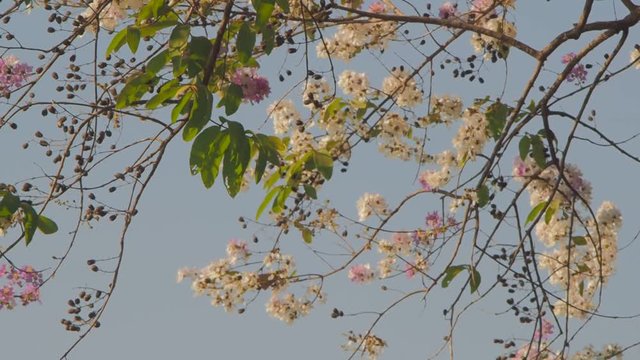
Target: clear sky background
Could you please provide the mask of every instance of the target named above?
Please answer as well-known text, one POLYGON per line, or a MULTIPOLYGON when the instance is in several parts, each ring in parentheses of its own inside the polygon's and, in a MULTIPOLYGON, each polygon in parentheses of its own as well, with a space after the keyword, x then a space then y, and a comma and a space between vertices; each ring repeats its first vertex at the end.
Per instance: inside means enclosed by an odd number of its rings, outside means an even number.
MULTIPOLYGON (((101 324, 68 358, 101 360, 122 359, 339 359, 348 357, 338 346, 345 341, 341 334, 349 330, 365 331, 373 316, 329 318, 334 306, 347 312, 381 310, 399 294, 379 291, 380 281, 367 286, 354 286, 346 281, 346 274, 327 281, 328 302, 291 326, 269 317, 264 310, 265 295, 260 296, 242 316, 211 307, 207 298, 194 298, 187 283, 176 285, 176 271, 183 266, 201 267, 222 256, 229 238, 250 239, 255 232, 264 240, 257 246, 270 247, 269 232, 256 225, 243 230, 237 221, 240 215, 251 218, 264 193, 258 187, 231 200, 219 183, 210 191, 188 173, 188 144, 178 140, 171 145, 159 171, 146 193, 126 241, 126 249, 118 286, 101 324)), ((104 286, 110 275, 90 272, 85 260, 116 255, 120 227, 103 220, 92 229, 84 227, 66 265, 42 291, 42 303, 0 313, 0 346, 2 359, 57 359, 76 338, 76 334, 66 332, 59 322, 66 314, 66 302, 84 287, 104 286)), ((640 312, 638 282, 640 245, 631 241, 640 228, 638 217, 640 166, 610 149, 577 143, 570 161, 580 166, 594 187, 594 205, 610 199, 620 206, 625 222, 619 239, 620 253, 617 274, 606 288, 602 313, 623 317, 640 312)), ((323 190, 320 198, 330 198, 334 206, 356 218, 355 202, 363 192, 380 192, 393 204, 418 187, 413 180, 416 165, 388 161, 371 146, 355 155, 346 175, 336 171, 334 179, 323 190)), ((382 359, 420 359, 432 354, 441 345, 447 326, 441 312, 456 291, 437 289, 440 294, 432 294, 427 304, 416 298, 393 310, 375 331, 390 343, 382 359)), ((464 318, 456 333, 457 359, 491 359, 501 354, 501 348, 491 343, 495 337, 526 336, 511 315, 493 316, 497 312, 506 310, 505 295, 498 290, 493 300, 482 303, 464 318)), ((640 131, 639 89, 640 71, 631 71, 600 87, 589 108, 598 109, 597 126, 614 139, 623 140, 640 131)), ((518 38, 538 49, 576 20, 583 2, 520 0, 514 16, 519 32, 518 38)), ((11 182, 39 173, 38 166, 51 166, 42 160, 40 149, 19 150, 22 142, 53 119, 35 116, 20 117, 18 132, 0 131, 1 166, 0 181, 11 182)), ((29 248, 20 247, 10 255, 16 262, 41 268, 51 266, 51 255, 60 255, 67 246, 73 211, 50 214, 64 226, 56 236, 38 236, 29 248)), ((471 84, 466 80, 452 80, 448 72, 439 72, 434 83, 434 94, 459 94, 468 105, 475 95, 499 96, 505 76, 505 64, 497 63, 484 69, 485 85, 471 84)), ((595 319, 579 344, 593 343, 597 347, 613 341, 625 346, 640 339, 640 320, 595 319)), ((503 98, 506 103, 518 97, 531 71, 531 61, 512 49, 508 69, 508 81, 503 98)), ((45 21, 36 9, 30 17, 15 16, 9 27, 27 45, 43 44, 42 31, 32 32, 29 27, 47 28, 45 21)), ((305 72, 304 63, 290 56, 282 68, 294 71, 291 81, 279 85, 276 76, 283 62, 281 58, 263 63, 263 73, 273 75, 271 102, 305 72)), ((398 224, 415 224, 428 211, 438 210, 439 202, 433 197, 410 206, 398 224)), ((625 13, 618 1, 596 1, 592 19, 612 19, 625 13)), ((234 119, 255 126, 265 119, 265 104, 241 111, 234 119)), ((358 62, 338 66, 338 72, 345 68, 372 73, 372 83, 380 84, 380 67, 374 62, 358 62)), ((625 65, 633 42, 640 42, 640 34, 637 29, 630 34, 630 42, 613 68, 625 65)), ((543 78, 549 83, 562 68, 559 57, 550 60, 543 78)), ((304 253, 305 245, 294 235, 284 241, 290 253, 304 253)), ((401 65, 400 54, 391 50, 382 59, 388 66, 401 65)), ((304 255, 298 262, 307 270, 320 265, 317 260, 304 255)), ((585 40, 569 42, 558 54, 578 50, 585 40)), ((470 55, 467 36, 452 48, 470 55)), ((137 134, 141 126, 136 119, 134 124, 124 123, 123 131, 137 134)), ((637 139, 624 144, 631 153, 640 154, 637 139)), ((435 147, 445 147, 449 138, 432 136, 435 147)), ((624 356, 628 359, 640 359, 640 349, 632 349, 624 356)), ((413 288, 411 282, 399 280, 392 284, 403 289, 413 288)), ((602 58, 593 56, 586 61, 594 64, 590 80, 602 58)), ((575 101, 563 104, 569 112, 575 111, 575 101)), ((574 90, 573 84, 565 84, 560 94, 574 90)), ((336 240, 319 237, 316 242, 336 240)), ((415 64, 416 57, 405 59, 415 64)), ((5 246, 10 237, 0 240, 5 246)), ((420 10, 426 5, 414 3, 420 10)), ((426 53, 434 48, 426 44, 426 53)))

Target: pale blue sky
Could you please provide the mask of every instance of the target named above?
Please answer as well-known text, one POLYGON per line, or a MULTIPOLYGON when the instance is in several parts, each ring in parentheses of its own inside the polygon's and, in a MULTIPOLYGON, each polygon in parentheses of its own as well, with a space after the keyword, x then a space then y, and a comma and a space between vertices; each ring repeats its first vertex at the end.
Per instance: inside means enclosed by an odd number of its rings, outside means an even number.
MULTIPOLYGON (((343 331, 366 329, 372 317, 365 316, 330 319, 333 306, 349 312, 383 309, 398 294, 378 291, 382 281, 361 288, 348 283, 345 275, 327 281, 328 303, 317 307, 310 315, 289 326, 269 317, 264 310, 265 295, 258 298, 243 315, 227 314, 221 309, 211 307, 207 298, 194 298, 187 284, 175 285, 176 270, 185 266, 202 266, 224 255, 225 243, 233 237, 249 240, 258 227, 242 230, 237 221, 238 216, 252 217, 264 193, 255 188, 231 201, 219 184, 208 192, 188 171, 188 145, 178 139, 171 145, 154 181, 145 195, 126 242, 126 250, 117 291, 102 320, 102 325, 73 352, 69 359, 260 359, 341 359, 347 356, 338 346, 344 342, 343 331)), ((0 348, 5 359, 57 359, 76 338, 76 334, 65 332, 59 321, 66 316, 66 302, 83 287, 103 286, 109 275, 87 271, 86 259, 114 256, 120 227, 102 220, 92 231, 84 227, 67 264, 42 291, 42 304, 0 312, 0 348)), ((423 359, 441 345, 447 326, 441 312, 456 290, 438 288, 426 305, 418 299, 410 300, 390 313, 375 332, 390 342, 382 359, 423 359)), ((393 204, 417 187, 412 181, 416 165, 389 162, 370 146, 354 156, 347 174, 335 173, 335 177, 320 195, 351 216, 356 217, 355 202, 363 192, 380 192, 393 204)), ((576 143, 570 161, 580 166, 594 187, 594 205, 606 199, 620 205, 625 221, 619 244, 628 244, 639 229, 637 181, 640 177, 640 167, 608 148, 597 148, 576 143)), ((510 315, 495 317, 493 312, 506 309, 501 291, 494 301, 485 301, 466 316, 457 331, 457 357, 461 359, 491 359, 501 354, 501 347, 491 344, 494 337, 523 336, 510 315)), ((622 140, 640 131, 640 111, 637 105, 640 71, 632 71, 599 88, 589 108, 598 109, 597 125, 614 139, 622 140)), ((582 4, 576 1, 520 1, 514 17, 522 40, 538 48, 575 21, 582 4)), ((1 181, 9 182, 39 173, 37 165, 47 165, 36 146, 19 152, 20 144, 38 128, 52 126, 34 112, 34 116, 21 116, 17 133, 2 129, 0 140, 3 152, 1 181)), ((622 316, 639 313, 637 280, 639 245, 634 242, 620 254, 617 274, 607 287, 602 312, 622 316)), ((51 266, 51 255, 59 255, 67 245, 73 211, 52 213, 63 228, 54 236, 38 236, 27 250, 22 245, 10 256, 19 263, 30 263, 40 267, 51 266)), ((505 72, 504 64, 490 64, 482 76, 487 80, 484 86, 450 78, 447 72, 438 73, 433 92, 459 94, 468 102, 474 96, 500 94, 505 72)), ((598 320, 586 331, 584 339, 598 347, 611 341, 625 345, 640 340, 640 320, 598 320)), ((508 103, 517 97, 529 75, 532 62, 513 49, 509 62, 509 79, 503 99, 508 103)), ((44 39, 33 37, 28 27, 36 21, 44 34, 46 25, 36 11, 28 18, 15 16, 8 28, 17 33, 26 44, 41 44, 44 39)), ((397 225, 414 224, 427 212, 440 207, 434 197, 410 206, 397 225)), ((612 19, 615 4, 619 15, 625 13, 618 1, 596 1, 592 19, 612 19)), ((254 109, 246 109, 233 119, 257 126, 265 115, 263 103, 254 109)), ((375 63, 357 62, 339 67, 380 74, 375 63)), ((640 31, 630 33, 630 42, 614 68, 625 65, 633 42, 640 42, 640 31)), ((302 253, 305 248, 297 236, 289 236, 284 243, 291 253, 302 253)), ((467 36, 452 48, 465 55, 470 54, 467 36)), ((299 79, 304 71, 295 58, 286 64, 299 79)), ((263 63, 264 74, 276 74, 280 61, 263 63)), ((298 262, 306 269, 321 265, 306 254, 298 262)), ((383 58, 391 67, 401 62, 391 50, 383 58)), ((273 93, 268 101, 274 101, 283 88, 273 76, 273 93)), ((560 53, 578 50, 583 40, 568 43, 560 53)), ((560 71, 559 55, 546 66, 549 70, 560 71)), ((624 145, 631 153, 640 153, 637 140, 624 145)), ((262 249, 269 247, 268 233, 260 232, 262 249)), ((138 132, 139 123, 124 125, 124 131, 138 132)), ((626 359, 640 358, 639 348, 627 353, 626 359)), ((446 146, 447 139, 434 137, 436 147, 446 146)), ((567 101, 563 108, 573 112, 576 103, 567 101)), ((409 288, 409 281, 397 281, 394 286, 409 288)), ((549 80, 556 76, 551 71, 542 77, 549 80)), ((560 93, 575 89, 567 83, 560 93)), ((594 65, 603 58, 588 58, 594 65)), ((319 237, 316 242, 335 240, 319 237)), ((118 170, 113 166, 106 175, 118 170)))

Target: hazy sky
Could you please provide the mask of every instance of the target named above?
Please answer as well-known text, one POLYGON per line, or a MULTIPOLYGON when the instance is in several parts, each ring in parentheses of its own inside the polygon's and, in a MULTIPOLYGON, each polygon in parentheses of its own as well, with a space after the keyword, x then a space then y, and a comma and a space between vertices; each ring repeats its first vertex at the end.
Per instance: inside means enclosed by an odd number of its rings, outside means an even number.
MULTIPOLYGON (((147 191, 128 236, 117 290, 98 328, 71 354, 70 359, 295 359, 339 359, 348 357, 338 346, 345 342, 342 332, 366 330, 374 316, 329 318, 334 306, 347 312, 380 311, 399 295, 395 291, 380 292, 381 281, 364 287, 347 283, 345 274, 327 282, 328 302, 291 326, 269 317, 264 310, 265 295, 260 296, 243 315, 225 313, 223 309, 211 307, 207 298, 194 298, 187 283, 176 285, 176 271, 183 266, 200 267, 223 256, 227 241, 233 237, 249 241, 255 232, 262 240, 257 247, 268 249, 270 232, 253 225, 244 231, 236 220, 241 215, 251 218, 264 193, 258 187, 231 200, 219 183, 209 191, 188 170, 188 145, 178 139, 171 145, 154 181, 147 191)), ((59 320, 66 316, 67 300, 75 297, 82 287, 105 286, 110 275, 88 271, 86 260, 116 255, 120 226, 102 220, 92 229, 84 227, 66 265, 42 291, 42 303, 0 313, 0 346, 3 359, 57 359, 77 336, 65 331, 59 320)), ((417 359, 435 353, 448 326, 441 313, 456 290, 437 288, 426 304, 416 297, 391 312, 374 332, 389 341, 382 359, 417 359)), ((415 165, 388 161, 371 146, 354 156, 347 174, 336 172, 333 181, 322 190, 321 198, 331 198, 333 205, 355 218, 355 202, 363 192, 380 192, 393 204, 418 187, 414 182, 415 165)), ((640 177, 640 167, 610 149, 576 144, 570 162, 579 165, 594 187, 594 205, 610 199, 620 206, 625 222, 618 244, 623 248, 639 230, 637 181, 640 177)), ((456 331, 457 359, 491 359, 503 353, 501 347, 491 344, 494 337, 523 336, 513 315, 493 316, 497 309, 507 310, 504 292, 497 291, 494 302, 483 302, 466 316, 456 331)), ((631 71, 599 88, 589 108, 598 109, 596 124, 614 139, 623 140, 640 131, 640 111, 637 105, 640 71, 631 71)), ((520 0, 514 16, 519 32, 518 38, 538 48, 575 21, 583 2, 520 0)), ((12 181, 39 174, 38 165, 45 165, 39 149, 20 150, 20 144, 39 127, 52 128, 37 113, 21 117, 18 132, 0 131, 0 145, 3 152, 0 181, 12 181)), ((602 313, 625 317, 638 311, 639 245, 633 242, 620 253, 617 273, 606 289, 602 313)), ((38 236, 28 249, 21 245, 11 256, 16 262, 42 268, 52 266, 51 255, 60 255, 67 246, 74 211, 56 211, 50 216, 60 220, 62 230, 54 236, 38 236)), ((434 83, 434 94, 460 94, 468 105, 473 96, 500 96, 505 75, 504 63, 489 65, 482 76, 487 80, 484 86, 450 78, 449 72, 439 72, 434 83)), ((625 345, 639 340, 640 321, 595 319, 580 345, 590 341, 597 347, 613 341, 625 345)), ((507 103, 517 98, 531 71, 532 62, 513 49, 508 64, 508 82, 502 99, 507 103)), ((36 9, 30 17, 16 16, 7 28, 19 35, 25 46, 43 44, 46 22, 36 9), (39 32, 30 31, 35 22, 39 32)), ((293 77, 284 85, 276 83, 282 60, 264 62, 262 72, 272 75, 273 92, 267 103, 276 100, 285 88, 304 75, 304 62, 289 57, 282 69, 292 69, 293 77)), ((413 224, 427 212, 439 209, 436 198, 411 206, 398 224, 413 224)), ((615 11, 625 14, 618 1, 596 1, 592 19, 612 19, 615 11)), ((253 128, 263 122, 266 103, 241 112, 234 118, 253 128)), ((358 61, 337 67, 370 72, 379 85, 381 67, 375 62, 358 61)), ((290 253, 304 253, 305 246, 297 236, 288 236, 284 243, 290 253)), ((559 57, 550 60, 543 78, 550 81, 561 68, 559 57)), ((401 53, 389 51, 381 59, 387 66, 402 65, 401 53)), ((300 267, 307 269, 322 265, 316 258, 303 255, 300 267)), ((466 36, 453 47, 464 57, 471 52, 466 36)), ((577 51, 585 40, 570 42, 558 53, 577 51)), ((135 119, 133 124, 124 122, 123 131, 137 133, 142 125, 135 119)), ((614 69, 626 64, 632 44, 628 45, 614 69)), ((402 280, 392 282, 394 287, 408 289, 417 284, 402 280)), ((435 147, 447 146, 447 137, 431 137, 435 147)), ((637 140, 624 144, 631 153, 640 153, 637 140)), ((626 359, 640 358, 640 349, 629 350, 626 359)), ((602 58, 590 58, 593 74, 602 58)), ((630 33, 631 43, 640 41, 639 31, 630 33)), ((566 111, 575 111, 575 102, 565 103, 566 111)), ((318 237, 315 242, 336 242, 333 238, 318 237)), ((574 90, 573 85, 565 84, 560 94, 574 90)), ((427 53, 435 47, 426 44, 427 53)), ((10 237, 0 240, 5 246, 10 237)), ((426 5, 414 3, 420 10, 426 5)), ((612 49, 613 40, 605 48, 612 49)), ((415 64, 415 57, 406 60, 415 64)))

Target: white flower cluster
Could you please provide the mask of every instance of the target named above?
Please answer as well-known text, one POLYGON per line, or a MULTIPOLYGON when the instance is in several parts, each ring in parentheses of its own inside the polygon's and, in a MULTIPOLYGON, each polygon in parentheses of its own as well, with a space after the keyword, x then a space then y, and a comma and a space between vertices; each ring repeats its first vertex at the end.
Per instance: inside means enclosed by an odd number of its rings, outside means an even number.
POLYGON ((411 127, 404 117, 399 114, 391 112, 387 112, 383 117, 377 126, 380 128, 380 133, 378 137, 378 145, 379 151, 388 157, 395 158, 406 161, 410 159, 414 154, 418 152, 417 148, 408 144, 405 139, 409 134, 411 130, 411 127))
MULTIPOLYGON (((93 0, 85 11, 81 15, 84 19, 99 18, 99 26, 109 31, 115 30, 120 21, 125 18, 127 9, 132 9, 136 10, 141 8, 145 3, 145 1, 139 0, 123 0, 119 1, 101 0, 93 0), (95 13, 100 11, 97 17, 95 13)), ((93 31, 96 31, 97 22, 94 21, 90 27, 87 27, 93 31)))
MULTIPOLYGON (((484 53, 484 57, 487 59, 491 59, 493 54, 496 53, 504 57, 508 52, 509 46, 494 37, 482 34, 474 33, 471 38, 471 43, 476 53, 484 53)), ((487 29, 508 37, 515 38, 517 34, 517 30, 515 24, 504 19, 504 17, 490 18, 483 17, 477 24, 487 29)))
POLYGON ((365 193, 357 202, 358 215, 360 221, 365 221, 369 217, 374 214, 380 216, 384 216, 388 215, 389 211, 387 203, 385 199, 379 194, 365 193))
POLYGON ((267 112, 273 121, 274 130, 275 134, 279 135, 287 133, 290 129, 292 125, 301 120, 301 116, 291 99, 283 99, 269 106, 267 112))
POLYGON ((291 148, 290 153, 296 155, 302 155, 310 151, 314 148, 314 143, 312 135, 306 131, 300 131, 297 129, 292 132, 291 138, 291 148))
POLYGON ((396 23, 389 21, 372 21, 368 23, 355 23, 339 25, 337 31, 332 38, 326 38, 318 43, 316 47, 316 53, 319 58, 326 58, 330 56, 344 61, 348 61, 354 57, 364 49, 378 49, 382 50, 386 48, 389 41, 395 38, 396 28, 396 23))
POLYGON ((339 78, 337 83, 340 88, 346 95, 350 95, 359 100, 364 100, 367 94, 369 86, 369 82, 366 74, 347 70, 342 72, 339 78))
MULTIPOLYGON (((583 205, 588 207, 591 196, 591 185, 582 176, 581 172, 575 165, 566 164, 563 178, 559 181, 559 170, 554 166, 549 166, 540 172, 533 160, 527 158, 526 162, 516 161, 514 173, 516 179, 522 181, 539 172, 538 176, 527 185, 532 206, 549 201, 547 212, 559 208, 565 211, 555 211, 549 218, 546 212, 544 218, 536 226, 536 234, 546 246, 553 249, 539 255, 539 268, 548 270, 550 283, 559 287, 567 292, 567 297, 554 303, 554 312, 560 316, 565 315, 582 318, 595 308, 593 298, 614 272, 618 249, 617 238, 622 222, 622 215, 613 203, 606 201, 600 206, 594 219, 584 221, 585 236, 577 236, 571 233, 571 225, 570 212, 577 211, 572 200, 575 195, 580 195, 584 201, 583 205), (554 187, 559 182, 555 196, 551 197, 554 187)), ((573 224, 576 229, 580 222, 574 220, 573 224)), ((579 213, 573 215, 580 217, 579 213)))
POLYGON ((347 343, 341 346, 345 351, 352 352, 360 352, 370 360, 374 360, 379 357, 383 349, 387 345, 385 341, 371 333, 367 335, 360 334, 356 334, 352 331, 350 331, 345 335, 347 338, 347 343))
POLYGON ((245 242, 232 239, 226 247, 227 257, 216 261, 201 269, 182 269, 178 271, 178 283, 187 277, 192 281, 191 287, 195 295, 205 295, 211 298, 211 305, 224 307, 226 311, 231 311, 246 304, 245 298, 248 293, 268 290, 272 292, 270 299, 266 304, 266 311, 274 317, 290 324, 296 319, 309 313, 315 301, 325 301, 325 295, 317 285, 310 285, 304 297, 296 298, 292 293, 282 294, 289 286, 289 278, 296 270, 293 258, 289 255, 284 255, 277 249, 270 252, 263 258, 261 270, 257 272, 247 271, 239 271, 233 266, 240 261, 246 265, 251 255, 245 242))
MULTIPOLYGON (((590 203, 592 196, 592 187, 590 183, 584 179, 581 170, 576 166, 572 164, 566 164, 564 168, 563 176, 552 201, 556 201, 566 208, 570 207, 574 196, 578 196, 586 203, 590 203)), ((555 165, 551 165, 542 170, 535 179, 531 180, 527 188, 530 193, 530 204, 534 206, 549 199, 554 189, 559 177, 559 171, 555 165)), ((518 159, 513 173, 516 180, 523 181, 530 178, 534 174, 540 170, 534 160, 529 157, 524 162, 518 159)))
POLYGON ((407 233, 395 233, 392 237, 391 241, 385 239, 378 241, 378 252, 384 256, 378 263, 378 272, 381 279, 387 278, 395 271, 406 273, 408 277, 412 277, 417 272, 425 273, 428 269, 428 263, 417 247, 416 243, 411 235, 407 233), (395 265, 399 263, 404 266, 402 269, 395 265), (409 260, 412 255, 414 260, 409 260))
POLYGON ((630 56, 630 61, 631 63, 635 62, 635 69, 639 69, 640 71, 640 47, 636 47, 631 51, 630 56))
POLYGON ((467 108, 462 115, 463 124, 459 129, 452 141, 454 146, 458 153, 457 158, 458 162, 461 162, 466 159, 475 160, 477 154, 481 153, 488 139, 488 121, 484 113, 481 112, 474 108, 467 108))
POLYGON ((619 345, 615 344, 608 344, 601 350, 595 350, 591 344, 584 349, 575 354, 571 358, 571 360, 587 360, 610 359, 614 359, 619 360, 623 359, 623 349, 619 345))
POLYGON ((463 104, 459 97, 451 97, 446 95, 441 97, 433 96, 431 100, 431 112, 429 117, 425 118, 429 123, 444 123, 449 126, 453 121, 457 120, 462 116, 463 104))
POLYGON ((422 91, 418 88, 415 80, 408 71, 401 67, 401 68, 393 68, 391 74, 383 80, 382 90, 385 95, 391 96, 396 101, 397 105, 404 107, 413 107, 421 103, 422 103, 422 91))
POLYGON ((332 92, 330 87, 328 83, 325 79, 315 80, 317 79, 310 79, 305 85, 303 93, 303 102, 304 106, 312 110, 321 107, 323 103, 332 97, 332 92))

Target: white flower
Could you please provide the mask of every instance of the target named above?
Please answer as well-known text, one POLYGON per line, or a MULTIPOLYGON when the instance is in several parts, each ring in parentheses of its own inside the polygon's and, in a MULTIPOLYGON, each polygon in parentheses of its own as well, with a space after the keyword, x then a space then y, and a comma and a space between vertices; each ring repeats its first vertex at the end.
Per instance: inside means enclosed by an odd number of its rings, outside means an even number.
POLYGON ((635 62, 635 69, 640 69, 640 47, 636 47, 631 51, 630 56, 630 62, 635 62))
POLYGON ((376 214, 380 216, 387 215, 388 213, 388 206, 385 199, 379 194, 366 193, 358 200, 357 204, 359 220, 363 221, 373 214, 376 214))
POLYGON ((368 79, 365 73, 358 73, 351 71, 344 71, 340 76, 338 81, 338 85, 345 94, 354 96, 357 99, 363 99, 366 95, 369 86, 368 79))
POLYGON ((399 106, 408 107, 416 106, 422 102, 422 92, 418 88, 415 80, 410 73, 405 70, 402 68, 394 68, 390 76, 386 77, 383 81, 382 90, 385 94, 394 98, 399 106))
POLYGON ((269 106, 267 112, 273 120, 274 132, 279 135, 289 132, 292 125, 301 120, 301 115, 297 110, 292 100, 288 99, 284 99, 269 106))

